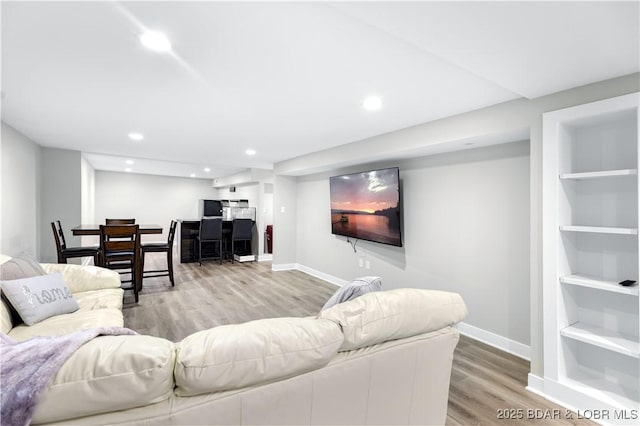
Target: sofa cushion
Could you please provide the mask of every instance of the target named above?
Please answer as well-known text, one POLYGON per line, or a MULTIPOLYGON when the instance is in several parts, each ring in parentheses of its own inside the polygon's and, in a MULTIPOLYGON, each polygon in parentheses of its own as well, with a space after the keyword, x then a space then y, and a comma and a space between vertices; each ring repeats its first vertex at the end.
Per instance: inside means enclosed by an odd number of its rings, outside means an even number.
POLYGON ((47 318, 57 315, 75 312, 79 307, 70 290, 64 282, 60 273, 37 276, 0 282, 4 294, 26 324, 33 325, 47 318))
MULTIPOLYGON (((6 334, 12 329, 13 323, 9 306, 8 302, 4 302, 4 297, 0 296, 0 332, 6 334)), ((1 294, 1 289, 0 292, 1 294)))
POLYGON ((187 337, 178 344, 175 373, 176 393, 181 396, 189 396, 229 389, 234 389, 286 378, 322 367, 330 361, 342 343, 343 337, 338 327, 331 321, 303 318, 274 318, 254 321, 236 325, 226 325, 199 332, 187 337))
POLYGON ((341 347, 341 351, 351 350, 380 343, 385 341, 403 338, 440 329, 460 322, 467 315, 467 308, 460 295, 456 293, 432 290, 406 288, 387 291, 369 293, 344 303, 339 304, 320 313, 319 318, 328 319, 340 325, 344 334, 344 342, 341 347))
POLYGON ((355 279, 339 288, 325 304, 321 310, 324 310, 343 302, 354 299, 364 294, 374 291, 380 291, 382 286, 381 277, 367 276, 355 279))
POLYGON ((52 264, 42 263, 42 268, 48 273, 60 272, 69 287, 73 293, 111 288, 120 288, 121 284, 119 273, 116 271, 90 265, 60 264, 52 264))
POLYGON ((23 341, 35 336, 53 336, 67 334, 73 332, 95 327, 110 326, 123 326, 123 315, 120 309, 99 309, 97 310, 77 311, 71 314, 58 315, 44 320, 32 326, 27 326, 22 324, 15 327, 7 334, 13 339, 19 341, 23 341))
POLYGON ((1 265, 5 263, 10 260, 11 260, 11 256, 6 255, 4 254, 0 254, 0 265, 1 265))
POLYGON ((124 291, 120 288, 116 289, 107 289, 81 292, 75 293, 74 296, 79 306, 79 311, 86 311, 100 309, 116 309, 121 310, 123 306, 123 295, 124 291))
POLYGON ((43 393, 34 414, 33 423, 59 421, 99 413, 121 410, 155 403, 167 399, 172 393, 174 385, 173 376, 173 369, 175 361, 175 344, 165 339, 149 336, 139 335, 137 336, 100 336, 81 346, 63 365, 43 393))
POLYGON ((13 280, 31 277, 35 276, 46 275, 47 273, 42 267, 34 258, 27 254, 24 254, 19 256, 7 259, 4 255, 4 262, 0 266, 0 279, 5 281, 8 280, 13 280))

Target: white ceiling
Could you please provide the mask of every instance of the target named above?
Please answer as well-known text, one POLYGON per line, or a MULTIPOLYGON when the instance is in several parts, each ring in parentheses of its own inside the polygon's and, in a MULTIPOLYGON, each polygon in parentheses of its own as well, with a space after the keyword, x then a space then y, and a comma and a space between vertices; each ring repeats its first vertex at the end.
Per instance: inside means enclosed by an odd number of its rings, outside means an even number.
POLYGON ((635 2, 281 2, 2 2, 2 120, 42 145, 83 151, 97 170, 122 170, 129 166, 134 172, 187 176, 195 171, 199 177, 220 177, 248 168, 271 168, 275 162, 520 97, 534 97, 639 71, 639 3, 635 2), (165 32, 173 44, 172 53, 158 53, 142 48, 136 36, 146 28, 165 32), (383 97, 383 109, 370 113, 359 106, 363 98, 373 93, 383 97), (131 142, 126 135, 135 130, 146 135, 142 142, 131 142), (253 147, 258 153, 250 158, 243 151, 253 147), (126 158, 135 159, 132 166, 123 164, 126 158), (201 171, 205 166, 214 169, 207 174, 201 171))

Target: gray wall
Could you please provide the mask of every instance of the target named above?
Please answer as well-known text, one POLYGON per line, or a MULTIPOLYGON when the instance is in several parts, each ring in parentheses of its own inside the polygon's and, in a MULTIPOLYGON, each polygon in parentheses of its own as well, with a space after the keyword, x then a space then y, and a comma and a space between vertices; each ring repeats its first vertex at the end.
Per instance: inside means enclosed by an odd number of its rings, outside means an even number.
POLYGON ((138 223, 158 224, 163 226, 163 235, 146 235, 142 241, 166 241, 169 226, 172 219, 198 219, 198 199, 217 199, 217 190, 212 187, 211 180, 162 176, 100 171, 95 171, 95 219, 97 223, 104 223, 105 218, 135 218, 138 223))
POLYGON ((365 275, 382 276, 384 289, 407 287, 436 289, 460 292, 470 311, 465 323, 529 345, 529 142, 525 141, 421 158, 390 164, 366 165, 298 179, 297 192, 297 263, 345 280, 365 275), (329 200, 329 175, 393 165, 400 166, 404 228, 402 248, 361 241, 356 244, 356 253, 343 237, 331 235, 329 200), (359 267, 361 260, 370 264, 370 270, 359 267))
MULTIPOLYGON (((145 223, 162 225, 162 235, 146 235, 142 237, 142 241, 166 241, 170 223, 172 219, 182 219, 193 220, 198 219, 198 199, 217 199, 217 190, 211 186, 211 180, 163 176, 147 175, 132 173, 109 172, 99 170, 95 171, 95 223, 104 223, 105 218, 135 218, 137 223, 145 223)), ((179 225, 174 244, 178 247, 179 225)))
MULTIPOLYGON (((95 171, 89 162, 83 157, 81 159, 81 223, 86 224, 91 224, 95 223, 95 171)), ((82 245, 89 245, 95 242, 95 239, 89 236, 83 236, 81 240, 82 245)))
MULTIPOLYGON (((639 91, 640 87, 639 73, 625 76, 565 91, 532 100, 520 99, 378 136, 278 163, 274 168, 277 183, 279 175, 298 175, 310 170, 332 170, 348 164, 359 164, 363 154, 375 153, 377 159, 383 160, 414 153, 424 153, 425 149, 450 141, 461 141, 472 136, 499 135, 527 127, 530 132, 530 286, 530 321, 531 373, 543 377, 542 294, 541 265, 541 221, 542 113, 639 91)), ((274 239, 289 237, 290 241, 280 241, 280 245, 296 244, 295 231, 287 228, 300 226, 297 222, 281 221, 274 239)), ((286 262, 297 262, 296 256, 288 256, 286 262)), ((323 256, 324 247, 318 247, 317 256, 323 256)), ((276 185, 275 200, 281 196, 276 185)), ((274 255, 274 264, 279 263, 279 258, 274 255)), ((505 306, 504 309, 524 309, 505 306)), ((278 205, 275 201, 276 221, 278 205)), ((320 223, 313 226, 324 226, 320 223)))
MULTIPOLYGON (((81 180, 82 176, 81 169, 81 153, 76 151, 42 147, 41 184, 40 210, 42 220, 40 228, 41 236, 41 248, 40 253, 41 261, 56 263, 57 259, 55 242, 50 222, 60 220, 65 236, 67 246, 77 246, 81 245, 80 237, 74 237, 69 229, 82 223, 81 208, 82 201, 81 180)), ((79 263, 81 259, 71 259, 75 262, 79 263)))
POLYGON ((27 252, 33 256, 39 257, 40 238, 39 230, 40 216, 39 205, 41 160, 40 151, 40 146, 2 121, 1 130, 0 154, 1 158, 0 239, 0 252, 12 256, 27 252))
POLYGON ((273 265, 289 265, 297 262, 296 242, 297 228, 297 178, 288 176, 276 176, 274 183, 273 212, 273 265))

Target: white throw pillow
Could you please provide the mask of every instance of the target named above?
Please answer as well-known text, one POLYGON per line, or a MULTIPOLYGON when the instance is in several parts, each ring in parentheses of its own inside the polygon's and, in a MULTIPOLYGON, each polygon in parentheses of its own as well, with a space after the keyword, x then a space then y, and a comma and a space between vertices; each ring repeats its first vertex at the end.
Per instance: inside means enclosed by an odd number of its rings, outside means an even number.
POLYGON ((37 276, 1 282, 2 291, 11 304, 21 317, 25 324, 31 325, 53 316, 69 313, 76 311, 79 307, 70 290, 63 280, 60 272, 48 275, 37 276))
POLYGON ((322 311, 336 305, 356 298, 364 294, 375 291, 380 291, 382 286, 382 282, 380 277, 370 276, 356 278, 338 289, 326 303, 321 310, 322 311))

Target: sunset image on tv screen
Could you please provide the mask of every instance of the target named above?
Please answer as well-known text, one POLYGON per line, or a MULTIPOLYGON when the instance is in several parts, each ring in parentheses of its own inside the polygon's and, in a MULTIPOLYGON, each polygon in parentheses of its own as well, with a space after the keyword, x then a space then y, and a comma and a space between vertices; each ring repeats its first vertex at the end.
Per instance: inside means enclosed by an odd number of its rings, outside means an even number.
POLYGON ((401 245, 400 222, 400 201, 398 168, 390 168, 332 177, 330 183, 332 233, 345 236, 399 246, 401 245))

